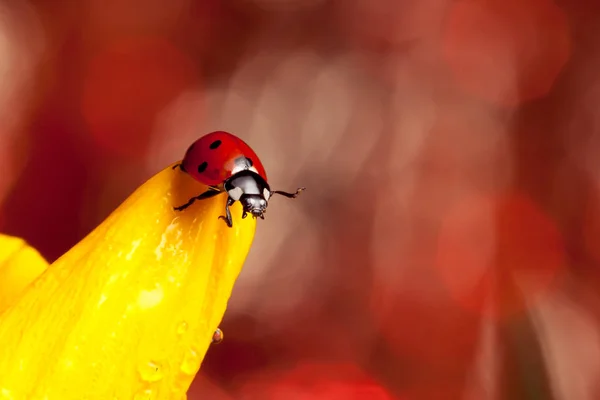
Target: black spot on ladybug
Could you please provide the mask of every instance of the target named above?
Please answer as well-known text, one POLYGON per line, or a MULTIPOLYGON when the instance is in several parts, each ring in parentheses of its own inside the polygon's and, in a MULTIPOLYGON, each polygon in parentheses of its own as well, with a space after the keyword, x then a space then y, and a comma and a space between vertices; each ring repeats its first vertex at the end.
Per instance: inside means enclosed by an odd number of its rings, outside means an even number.
POLYGON ((207 162, 204 162, 198 166, 198 173, 203 173, 206 169, 208 165, 207 162))
POLYGON ((219 147, 222 143, 222 141, 220 140, 216 140, 210 144, 209 147, 211 149, 215 149, 219 147))
POLYGON ((250 168, 251 167, 253 166, 253 161, 249 158, 246 157, 247 162, 250 168))

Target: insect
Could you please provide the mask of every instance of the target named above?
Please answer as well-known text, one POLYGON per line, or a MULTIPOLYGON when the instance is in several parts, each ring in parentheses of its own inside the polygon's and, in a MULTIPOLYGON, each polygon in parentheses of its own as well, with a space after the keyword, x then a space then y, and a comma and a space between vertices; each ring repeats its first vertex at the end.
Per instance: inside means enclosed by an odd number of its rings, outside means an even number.
POLYGON ((224 192, 228 195, 225 207, 225 216, 220 216, 229 227, 233 227, 230 208, 236 201, 240 201, 243 207, 242 218, 246 218, 248 214, 263 219, 270 199, 275 193, 290 198, 296 198, 305 188, 299 188, 293 193, 276 190, 272 190, 267 182, 266 172, 260 160, 256 154, 244 141, 232 134, 224 131, 216 131, 207 134, 196 140, 187 150, 181 163, 174 166, 179 168, 201 183, 208 185, 208 189, 199 195, 190 199, 187 203, 173 208, 177 211, 182 211, 192 205, 195 201, 210 198, 224 192))
POLYGON ((222 342, 224 338, 224 335, 221 329, 219 328, 217 328, 213 334, 211 342, 213 344, 218 344, 222 342))

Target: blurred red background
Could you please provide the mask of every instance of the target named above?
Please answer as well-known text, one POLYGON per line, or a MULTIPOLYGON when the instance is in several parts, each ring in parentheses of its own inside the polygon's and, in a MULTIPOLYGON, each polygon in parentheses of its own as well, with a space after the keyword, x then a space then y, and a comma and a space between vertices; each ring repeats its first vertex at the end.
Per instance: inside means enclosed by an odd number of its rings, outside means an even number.
POLYGON ((24 237, 52 262, 88 233, 147 178, 182 157, 189 143, 210 130, 230 130, 251 144, 266 165, 272 186, 286 190, 307 186, 301 201, 273 203, 266 221, 260 221, 255 242, 222 325, 226 341, 211 348, 188 399, 354 399, 447 400, 545 399, 594 400, 600 398, 600 161, 600 3, 588 1, 518 0, 206 0, 38 1, 0 1, 0 231, 24 237))

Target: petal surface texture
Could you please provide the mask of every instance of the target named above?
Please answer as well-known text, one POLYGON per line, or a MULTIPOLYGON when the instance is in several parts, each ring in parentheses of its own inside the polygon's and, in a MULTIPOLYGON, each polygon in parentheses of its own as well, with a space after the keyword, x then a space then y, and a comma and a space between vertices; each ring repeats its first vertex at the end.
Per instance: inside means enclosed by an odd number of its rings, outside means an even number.
POLYGON ((241 219, 241 204, 232 206, 233 228, 229 228, 219 216, 224 214, 226 194, 197 202, 180 213, 172 209, 206 190, 205 186, 195 181, 182 171, 169 166, 142 185, 99 226, 49 267, 0 316, 0 399, 79 399, 182 399, 199 368, 216 329, 221 321, 235 281, 240 272, 253 240, 256 224, 253 218, 241 219))

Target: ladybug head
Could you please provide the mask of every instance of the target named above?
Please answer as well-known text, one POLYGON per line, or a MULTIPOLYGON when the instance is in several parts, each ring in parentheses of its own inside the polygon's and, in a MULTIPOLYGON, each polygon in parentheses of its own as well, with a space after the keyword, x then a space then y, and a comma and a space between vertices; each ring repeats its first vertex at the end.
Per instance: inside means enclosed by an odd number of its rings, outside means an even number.
POLYGON ((239 201, 243 204, 244 213, 242 214, 242 218, 246 217, 248 213, 252 214, 254 218, 261 217, 259 218, 264 219, 264 214, 266 210, 268 203, 266 199, 261 195, 242 195, 239 201))
POLYGON ((247 214, 251 214, 256 218, 264 219, 264 214, 266 210, 271 192, 268 184, 260 175, 253 171, 249 170, 243 170, 233 175, 224 182, 224 187, 232 201, 240 201, 244 211, 242 217, 245 218, 247 214))

